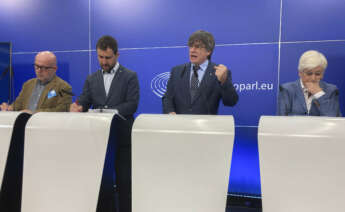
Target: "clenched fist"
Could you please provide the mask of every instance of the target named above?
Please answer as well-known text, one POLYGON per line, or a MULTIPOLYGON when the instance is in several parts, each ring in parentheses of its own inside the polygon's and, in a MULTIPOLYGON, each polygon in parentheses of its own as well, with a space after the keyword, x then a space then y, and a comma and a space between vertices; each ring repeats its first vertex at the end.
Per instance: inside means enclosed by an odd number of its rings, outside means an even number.
POLYGON ((222 64, 217 65, 219 66, 214 66, 215 72, 215 74, 218 80, 221 84, 224 84, 227 79, 228 75, 228 71, 226 66, 222 64))

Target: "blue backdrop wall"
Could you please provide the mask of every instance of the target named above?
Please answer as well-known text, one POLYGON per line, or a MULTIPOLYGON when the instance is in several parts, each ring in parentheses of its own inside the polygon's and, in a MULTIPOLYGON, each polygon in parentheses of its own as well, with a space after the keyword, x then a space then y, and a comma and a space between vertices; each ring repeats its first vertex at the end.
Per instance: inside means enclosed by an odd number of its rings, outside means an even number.
POLYGON ((260 115, 275 115, 278 84, 297 79, 297 65, 299 56, 306 50, 313 49, 323 52, 329 61, 329 66, 326 71, 325 80, 340 87, 341 109, 345 114, 345 87, 344 83, 345 51, 345 2, 341 0, 263 0, 259 1, 245 0, 191 0, 187 1, 177 0, 172 1, 164 0, 61 0, 55 1, 33 0, 0 0, 0 41, 11 41, 13 45, 13 66, 15 82, 15 93, 18 94, 24 81, 34 77, 33 62, 35 54, 42 50, 50 50, 56 52, 59 68, 57 74, 71 84, 76 95, 80 94, 87 75, 97 70, 98 66, 95 49, 95 44, 100 36, 108 34, 117 38, 120 49, 120 63, 138 73, 141 90, 141 98, 138 113, 161 113, 161 101, 159 97, 166 83, 167 73, 174 66, 188 61, 187 41, 190 34, 200 28, 212 32, 217 42, 212 61, 227 65, 232 71, 234 83, 240 96, 238 104, 233 108, 220 107, 220 114, 235 115, 236 133, 229 189, 229 193, 260 196, 260 183, 257 144, 257 126, 260 115))

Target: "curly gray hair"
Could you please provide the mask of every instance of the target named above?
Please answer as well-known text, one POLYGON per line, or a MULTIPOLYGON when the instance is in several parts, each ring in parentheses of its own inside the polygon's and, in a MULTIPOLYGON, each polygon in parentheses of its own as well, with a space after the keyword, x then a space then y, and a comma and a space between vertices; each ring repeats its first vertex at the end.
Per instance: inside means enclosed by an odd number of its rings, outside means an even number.
POLYGON ((315 50, 310 50, 303 53, 299 60, 298 70, 301 72, 304 70, 308 70, 321 66, 323 70, 324 71, 327 67, 327 60, 325 56, 321 53, 315 50))

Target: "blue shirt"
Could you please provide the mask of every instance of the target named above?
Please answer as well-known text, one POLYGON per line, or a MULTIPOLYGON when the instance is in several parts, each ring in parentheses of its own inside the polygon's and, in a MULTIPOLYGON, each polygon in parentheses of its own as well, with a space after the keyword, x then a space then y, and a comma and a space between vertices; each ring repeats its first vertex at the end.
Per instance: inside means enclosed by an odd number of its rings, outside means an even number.
MULTIPOLYGON (((199 87, 202 80, 208 66, 209 62, 209 60, 206 60, 205 62, 201 64, 199 70, 197 71, 198 75, 198 79, 199 81, 198 85, 199 87)), ((194 64, 191 65, 190 74, 190 82, 193 74, 193 70, 194 64)))

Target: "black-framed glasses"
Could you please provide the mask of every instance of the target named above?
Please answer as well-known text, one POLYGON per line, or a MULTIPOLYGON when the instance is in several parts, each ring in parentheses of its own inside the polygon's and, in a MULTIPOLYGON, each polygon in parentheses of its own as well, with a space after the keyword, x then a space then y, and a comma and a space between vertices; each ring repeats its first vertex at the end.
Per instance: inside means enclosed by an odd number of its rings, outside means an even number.
POLYGON ((52 69, 56 67, 48 66, 42 66, 35 64, 34 65, 35 70, 49 71, 47 70, 52 69))

